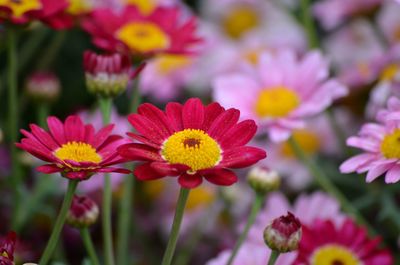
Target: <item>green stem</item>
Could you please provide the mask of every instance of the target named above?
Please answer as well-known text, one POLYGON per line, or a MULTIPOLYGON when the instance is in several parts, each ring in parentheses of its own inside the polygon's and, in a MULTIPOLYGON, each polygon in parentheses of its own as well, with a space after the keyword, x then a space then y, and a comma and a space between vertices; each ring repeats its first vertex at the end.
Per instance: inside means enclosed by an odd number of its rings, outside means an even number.
POLYGON ((87 227, 80 229, 80 233, 85 247, 88 253, 91 263, 91 265, 100 265, 93 243, 91 237, 89 230, 87 227))
POLYGON ((175 212, 174 218, 171 230, 170 235, 164 255, 162 261, 161 265, 170 265, 172 261, 175 250, 178 237, 181 223, 183 218, 184 211, 186 204, 190 191, 190 189, 182 188, 181 187, 180 191, 175 212))
POLYGON ((39 262, 39 265, 44 265, 48 264, 59 240, 59 237, 63 227, 69 209, 71 205, 72 199, 79 181, 77 180, 69 180, 68 187, 67 191, 58 216, 51 235, 44 252, 39 262))
POLYGON ((308 168, 310 172, 313 176, 318 185, 324 189, 327 192, 338 200, 345 211, 356 219, 358 223, 362 224, 368 227, 370 233, 375 234, 376 233, 366 220, 362 216, 358 211, 349 201, 340 190, 336 187, 315 162, 312 161, 304 152, 300 146, 292 136, 289 140, 290 145, 298 159, 302 161, 308 168))
POLYGON ((44 56, 41 57, 43 58, 38 64, 37 69, 43 70, 48 68, 49 66, 53 61, 64 41, 67 33, 67 31, 57 31, 50 44, 47 48, 45 52, 46 52, 44 56))
POLYGON ((265 195, 260 193, 256 193, 256 196, 251 209, 250 214, 247 220, 247 222, 243 231, 239 237, 227 262, 226 265, 230 265, 234 263, 233 262, 241 246, 247 237, 249 231, 251 227, 254 223, 257 215, 261 208, 264 201, 265 195))
POLYGON ((142 100, 138 84, 139 84, 139 77, 137 77, 133 82, 129 107, 129 112, 132 113, 136 112, 138 107, 142 100))
MULTIPOLYGON (((113 242, 112 231, 112 191, 110 175, 105 173, 104 178, 103 201, 102 221, 103 241, 104 245, 105 265, 115 265, 114 258, 113 242)), ((99 97, 99 103, 102 114, 103 124, 106 125, 110 122, 111 114, 112 102, 112 98, 107 98, 99 97)))
POLYGON ((37 117, 39 126, 44 129, 47 129, 47 118, 49 115, 49 105, 45 103, 40 103, 42 104, 37 105, 37 117))
POLYGON ((117 239, 118 237, 117 258, 117 264, 122 265, 128 265, 129 259, 129 242, 131 226, 130 227, 131 222, 132 212, 132 202, 135 184, 133 175, 131 174, 125 176, 124 182, 124 186, 122 198, 120 201, 119 215, 118 230, 117 239))
POLYGON ((274 265, 276 262, 280 254, 280 253, 274 250, 272 250, 271 253, 268 263, 268 265, 274 265))
POLYGON ((320 46, 318 41, 316 29, 313 17, 312 17, 310 5, 310 0, 301 0, 301 7, 300 5, 301 11, 301 16, 302 22, 306 30, 306 32, 308 39, 310 48, 315 49, 313 48, 317 48, 320 46))
POLYGON ((50 31, 49 29, 43 26, 36 30, 31 32, 30 35, 29 39, 25 42, 24 42, 22 47, 21 48, 20 53, 19 72, 23 71, 34 55, 38 56, 37 55, 38 50, 50 31))
POLYGON ((17 68, 18 63, 17 48, 17 33, 14 29, 10 28, 8 32, 7 38, 8 66, 8 76, 7 80, 8 88, 8 123, 9 127, 8 130, 10 147, 11 151, 12 169, 12 176, 11 180, 13 185, 14 193, 14 199, 12 223, 14 228, 15 221, 20 210, 21 202, 21 169, 19 160, 18 155, 18 151, 15 146, 18 136, 18 97, 17 68))
POLYGON ((326 114, 329 120, 331 126, 335 134, 340 146, 341 146, 341 150, 342 150, 350 155, 351 155, 351 152, 349 148, 347 148, 346 143, 346 138, 345 134, 339 124, 335 116, 332 108, 330 108, 326 110, 326 114))

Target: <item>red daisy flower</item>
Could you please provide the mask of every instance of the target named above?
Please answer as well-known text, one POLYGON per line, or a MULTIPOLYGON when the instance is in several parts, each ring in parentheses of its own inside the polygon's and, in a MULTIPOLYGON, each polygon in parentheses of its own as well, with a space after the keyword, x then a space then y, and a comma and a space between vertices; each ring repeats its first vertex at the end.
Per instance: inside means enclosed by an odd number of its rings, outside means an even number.
POLYGON ((65 0, 22 0, 14 1, 16 0, 0 0, 0 20, 9 20, 13 23, 19 24, 28 22, 35 19, 44 20, 49 20, 58 13, 68 7, 68 2, 65 0))
POLYGON ((254 121, 248 119, 237 124, 240 112, 234 108, 226 110, 217 103, 214 103, 204 106, 198 98, 191 98, 183 105, 174 102, 167 104, 165 112, 148 103, 142 104, 138 109, 138 113, 129 115, 128 120, 138 133, 127 133, 134 139, 142 143, 132 143, 123 145, 117 149, 121 156, 131 160, 145 161, 145 163, 136 167, 134 173, 139 180, 151 180, 169 176, 179 176, 178 181, 184 188, 193 188, 201 184, 203 177, 210 182, 219 185, 231 185, 237 181, 237 177, 229 168, 240 168, 249 166, 266 157, 265 151, 256 147, 245 146, 252 138, 256 132, 257 127, 254 121))
POLYGON ((48 132, 34 124, 30 124, 31 133, 25 130, 20 131, 25 136, 17 146, 42 160, 51 163, 37 168, 39 172, 49 174, 58 172, 62 172, 66 178, 83 180, 87 179, 96 172, 108 172, 129 173, 127 169, 109 167, 112 165, 118 164, 125 161, 116 152, 117 147, 126 142, 121 136, 111 134, 114 125, 109 125, 103 128, 96 133, 93 126, 90 124, 85 125, 78 116, 68 116, 64 124, 60 120, 55 117, 49 117, 47 120, 49 131, 48 132))
POLYGON ((181 10, 177 7, 158 7, 148 15, 141 13, 137 7, 128 5, 120 13, 109 9, 96 9, 83 23, 84 29, 89 32, 92 36, 94 44, 107 51, 128 52, 141 55, 151 55, 157 53, 185 53, 190 52, 190 48, 200 40, 195 36, 196 24, 196 20, 194 16, 182 23, 181 10))
POLYGON ((16 240, 16 233, 14 232, 9 232, 6 237, 0 239, 0 264, 3 265, 13 265, 14 263, 14 255, 16 240))
POLYGON ((295 264, 300 265, 388 265, 392 265, 394 261, 392 256, 388 250, 378 248, 380 241, 379 237, 373 239, 369 238, 366 229, 358 226, 351 219, 347 219, 340 228, 336 228, 334 224, 329 220, 322 221, 318 221, 311 227, 303 226, 303 234, 298 251, 298 256, 295 264))

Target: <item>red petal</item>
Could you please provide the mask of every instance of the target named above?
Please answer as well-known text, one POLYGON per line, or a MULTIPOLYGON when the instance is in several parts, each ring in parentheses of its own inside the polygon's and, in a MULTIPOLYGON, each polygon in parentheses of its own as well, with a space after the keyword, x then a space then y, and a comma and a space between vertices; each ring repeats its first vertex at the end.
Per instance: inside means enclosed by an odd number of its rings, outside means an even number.
POLYGON ((134 171, 134 175, 140 180, 144 181, 151 180, 159 179, 160 178, 165 177, 165 175, 159 174, 161 173, 153 169, 150 165, 150 163, 146 163, 136 167, 134 171))
POLYGON ((147 138, 158 144, 162 144, 163 141, 171 135, 169 134, 159 126, 144 116, 137 114, 132 114, 128 116, 128 119, 131 124, 136 130, 138 132, 147 138))
POLYGON ((137 113, 148 118, 148 119, 152 121, 160 127, 159 129, 163 131, 163 135, 171 135, 174 131, 171 127, 167 118, 165 114, 159 109, 153 105, 148 103, 143 103, 138 109, 137 113))
POLYGON ((233 184, 237 182, 237 177, 235 173, 230 170, 226 169, 210 169, 212 170, 207 170, 201 171, 201 173, 206 179, 208 181, 212 183, 217 185, 228 186, 233 184))
POLYGON ((183 107, 182 113, 183 127, 185 128, 202 129, 203 124, 204 120, 204 107, 200 99, 196 98, 192 98, 187 101, 183 107))
POLYGON ((208 129, 208 134, 212 137, 217 140, 221 138, 224 134, 236 124, 239 118, 240 114, 239 110, 233 109, 228 109, 228 110, 219 115, 214 121, 211 125, 209 131, 208 129))
POLYGON ((88 143, 92 143, 94 138, 95 131, 93 125, 89 124, 87 125, 85 125, 85 133, 84 142, 88 143))
POLYGON ((257 126, 253 120, 246 120, 239 123, 234 126, 225 134, 221 137, 220 144, 223 149, 226 148, 230 148, 238 146, 242 146, 246 144, 252 139, 255 134, 257 130, 257 126))
POLYGON ((185 172, 191 168, 185 165, 175 164, 171 164, 164 162, 152 162, 151 165, 152 168, 164 175, 172 176, 176 176, 180 174, 180 172, 185 172))
POLYGON ((36 168, 36 170, 42 173, 49 174, 51 174, 63 171, 63 169, 56 166, 57 165, 50 164, 46 164, 48 165, 43 165, 36 168))
POLYGON ((208 131, 209 128, 214 121, 225 109, 218 103, 215 102, 210 104, 205 107, 205 112, 204 116, 203 129, 204 131, 208 131))
POLYGON ((182 113, 182 105, 178 103, 174 102, 171 102, 166 105, 166 112, 167 118, 168 118, 171 125, 171 127, 175 129, 175 131, 179 131, 183 130, 182 113))
POLYGON ((115 125, 111 124, 105 127, 104 127, 97 132, 93 138, 93 140, 90 144, 95 148, 97 149, 99 146, 103 144, 105 140, 109 137, 115 125))
POLYGON ((40 127, 34 124, 31 124, 30 127, 33 135, 43 144, 48 147, 49 147, 50 150, 55 150, 60 147, 59 146, 54 140, 54 139, 50 134, 40 127))
POLYGON ((56 141, 60 146, 65 143, 66 143, 66 140, 64 132, 64 127, 63 123, 57 118, 52 116, 47 118, 47 122, 49 130, 56 141))
POLYGON ((150 146, 156 149, 159 149, 160 147, 160 145, 156 143, 152 142, 152 141, 145 137, 131 132, 127 132, 127 135, 135 140, 139 141, 140 142, 150 146))
POLYGON ((183 174, 178 177, 178 182, 182 187, 192 189, 190 188, 195 188, 201 184, 202 182, 202 176, 198 174, 191 175, 186 173, 183 174))
POLYGON ((222 155, 224 157, 218 167, 223 168, 240 168, 249 166, 254 164, 260 160, 266 158, 266 152, 259 148, 247 146, 240 146, 242 147, 237 147, 227 150, 225 150, 222 155))
POLYGON ((163 160, 160 155, 159 156, 158 150, 143 144, 131 143, 132 144, 127 144, 120 146, 117 150, 120 156, 124 157, 131 160, 148 161, 163 161, 163 160))
POLYGON ((124 174, 128 174, 132 172, 133 171, 126 169, 122 168, 118 168, 109 167, 105 168, 101 168, 96 171, 99 172, 104 172, 102 173, 112 172, 124 174))
POLYGON ((77 141, 79 142, 84 140, 85 136, 85 128, 83 123, 79 116, 73 115, 72 116, 68 116, 64 124, 64 129, 65 137, 67 141, 77 141))

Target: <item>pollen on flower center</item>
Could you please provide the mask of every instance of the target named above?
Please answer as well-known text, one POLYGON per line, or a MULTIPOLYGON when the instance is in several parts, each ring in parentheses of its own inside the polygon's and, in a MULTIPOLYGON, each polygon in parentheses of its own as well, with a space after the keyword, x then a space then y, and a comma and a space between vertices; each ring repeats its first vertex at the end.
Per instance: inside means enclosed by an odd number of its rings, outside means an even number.
POLYGON ((93 3, 89 0, 69 0, 69 5, 67 9, 67 12, 70 14, 74 15, 78 15, 86 13, 92 10, 93 8, 93 3))
POLYGON ((258 99, 255 105, 255 113, 260 117, 270 117, 274 118, 281 117, 285 116, 298 107, 300 103, 300 100, 297 94, 293 91, 283 86, 278 86, 271 88, 262 90, 259 94, 258 99))
MULTIPOLYGON (((292 134, 292 136, 300 146, 308 155, 312 155, 316 153, 320 148, 321 147, 321 143, 319 138, 317 134, 311 131, 305 130, 295 130, 292 134)), ((286 142, 282 144, 281 149, 282 154, 287 157, 294 157, 295 155, 291 146, 289 143, 290 142, 286 142)))
POLYGON ((184 67, 190 64, 191 60, 190 60, 189 56, 185 55, 165 54, 162 55, 157 57, 155 60, 158 72, 165 75, 169 73, 184 67))
POLYGON ((130 22, 119 29, 116 36, 119 40, 126 44, 130 49, 144 53, 168 48, 170 44, 170 38, 159 26, 154 23, 148 22, 130 22))
POLYGON ((400 73, 400 67, 397 65, 395 64, 391 64, 384 68, 381 74, 380 79, 382 81, 391 81, 395 78, 398 73, 400 73))
POLYGON ((386 135, 382 142, 380 148, 382 153, 384 157, 389 159, 392 158, 396 158, 400 159, 400 129, 396 129, 393 133, 386 135))
POLYGON ((196 129, 187 129, 175 133, 166 140, 161 151, 163 158, 171 164, 183 164, 189 166, 193 172, 194 171, 210 168, 219 163, 221 159, 221 150, 217 142, 206 133, 204 131, 196 129))
POLYGON ((11 12, 13 16, 17 17, 21 17, 25 13, 29 11, 38 10, 43 7, 39 0, 17 0, 19 1, 13 0, 0 0, 0 6, 6 6, 11 9, 11 12))
POLYGON ((89 162, 98 163, 102 160, 101 156, 97 153, 95 148, 89 144, 81 142, 77 142, 73 141, 62 145, 60 148, 55 151, 54 155, 61 160, 71 160, 77 162, 89 162))
POLYGON ((225 17, 222 22, 222 25, 226 33, 233 38, 239 38, 245 33, 251 30, 259 25, 259 16, 256 10, 248 6, 239 6, 232 9, 225 17))
POLYGON ((147 1, 139 0, 125 0, 126 4, 130 4, 135 6, 139 9, 141 13, 147 15, 151 13, 156 7, 157 6, 155 0, 145 0, 147 1))
POLYGON ((362 265, 361 261, 360 261, 356 255, 346 248, 339 245, 331 244, 333 245, 327 245, 320 248, 316 250, 312 257, 311 261, 311 265, 362 265))

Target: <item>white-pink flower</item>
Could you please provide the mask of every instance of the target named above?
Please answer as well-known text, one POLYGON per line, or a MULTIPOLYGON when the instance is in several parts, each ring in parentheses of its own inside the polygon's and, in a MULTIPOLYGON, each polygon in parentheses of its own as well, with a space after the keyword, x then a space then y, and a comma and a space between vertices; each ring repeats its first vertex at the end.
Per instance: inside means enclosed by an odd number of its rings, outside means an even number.
POLYGON ((277 142, 288 140, 293 129, 302 129, 305 125, 304 120, 321 112, 331 105, 334 100, 347 94, 347 89, 334 79, 329 79, 329 69, 327 60, 317 51, 308 52, 303 58, 298 58, 292 50, 286 50, 273 53, 264 52, 259 56, 257 64, 244 63, 239 71, 219 76, 213 81, 213 97, 225 107, 231 107, 238 108, 241 112, 243 119, 253 119, 258 123, 260 131, 267 131, 272 141, 277 142))
POLYGON ((397 183, 400 179, 400 120, 399 116, 400 112, 400 99, 393 97, 388 100, 388 108, 379 112, 377 116, 378 123, 368 123, 363 125, 357 136, 353 136, 347 139, 347 145, 358 148, 364 151, 363 153, 355 156, 345 161, 340 167, 340 171, 343 173, 357 172, 359 174, 367 172, 366 181, 369 183, 385 173, 385 183, 397 183))

